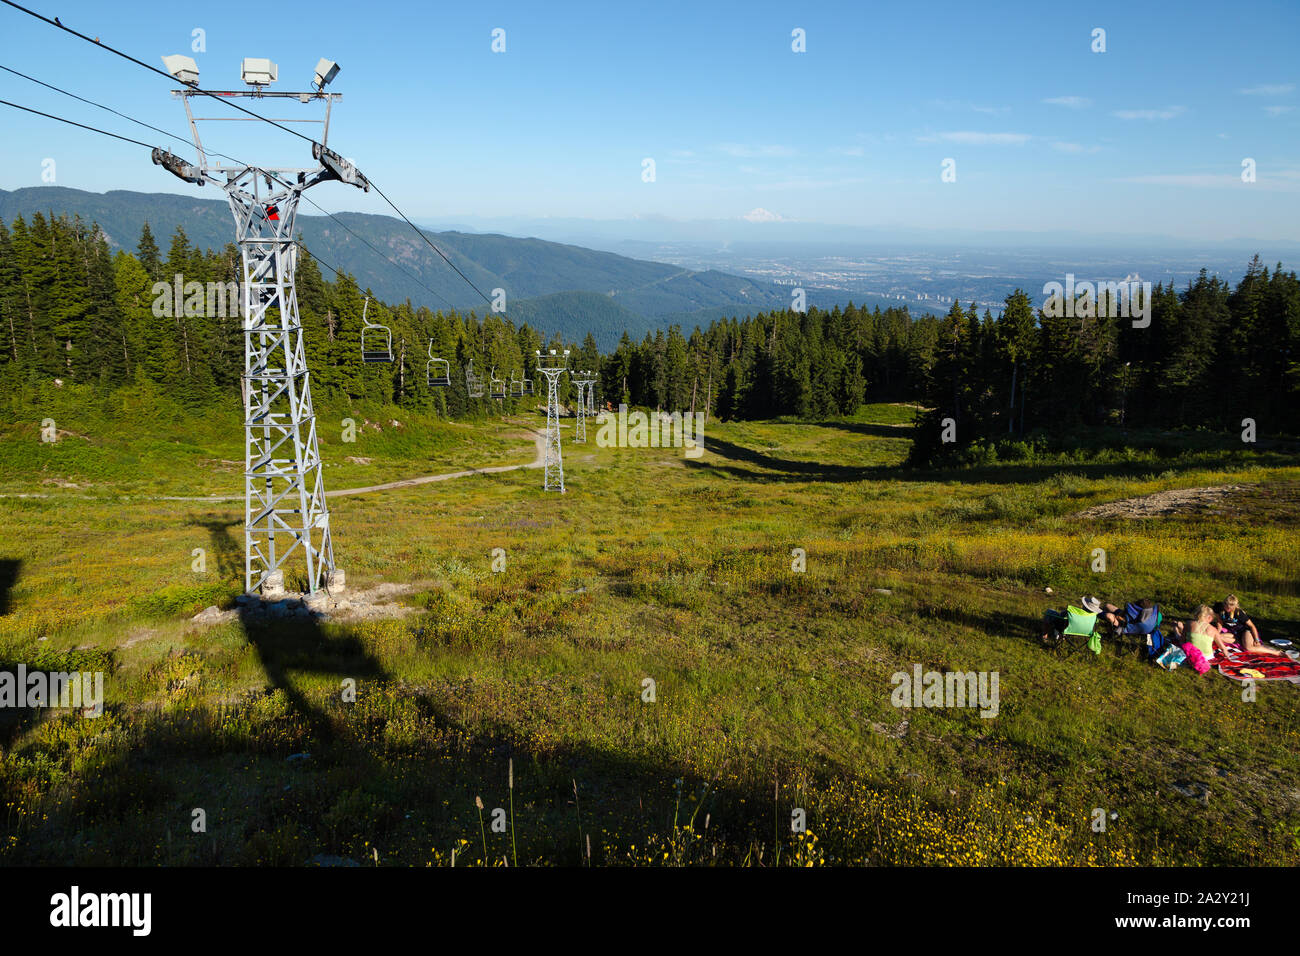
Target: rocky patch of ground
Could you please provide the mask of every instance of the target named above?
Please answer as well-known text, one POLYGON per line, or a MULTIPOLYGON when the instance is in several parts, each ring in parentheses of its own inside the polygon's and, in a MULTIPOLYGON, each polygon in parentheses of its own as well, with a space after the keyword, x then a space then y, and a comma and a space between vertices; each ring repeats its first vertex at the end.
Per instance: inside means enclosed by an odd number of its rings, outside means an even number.
POLYGON ((1221 506, 1231 497, 1245 490, 1242 485, 1224 485, 1198 488, 1166 490, 1149 495, 1100 504, 1078 512, 1075 518, 1154 517, 1182 514, 1207 514, 1222 513, 1221 506))
POLYGON ((380 618, 402 617, 417 612, 416 608, 397 603, 393 600, 413 590, 413 585, 389 583, 382 583, 371 588, 358 590, 347 589, 333 594, 323 590, 310 594, 290 592, 272 598, 245 594, 236 599, 236 607, 224 610, 212 605, 192 618, 192 623, 203 626, 211 626, 242 618, 263 620, 290 619, 308 619, 320 621, 352 622, 380 618))

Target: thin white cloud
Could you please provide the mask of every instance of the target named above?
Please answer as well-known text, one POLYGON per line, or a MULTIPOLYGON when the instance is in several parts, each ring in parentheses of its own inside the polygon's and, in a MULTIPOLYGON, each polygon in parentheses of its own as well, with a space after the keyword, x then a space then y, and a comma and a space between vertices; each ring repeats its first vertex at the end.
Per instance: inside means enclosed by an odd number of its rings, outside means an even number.
POLYGON ((796 155, 796 150, 790 147, 779 145, 760 145, 729 143, 723 143, 716 148, 736 158, 787 157, 796 155))
POLYGON ((777 213, 773 212, 761 207, 758 207, 740 217, 752 223, 760 223, 779 222, 786 221, 784 217, 777 213))
POLYGON ((966 145, 1022 145, 1032 138, 1029 134, 1017 133, 993 133, 974 131, 950 131, 920 137, 920 142, 948 142, 966 145))
POLYGON ((1224 187, 1242 184, 1239 175, 1231 174, 1210 174, 1154 174, 1120 178, 1121 182, 1149 185, 1177 186, 1203 188, 1224 187))
POLYGON ((1255 183, 1243 183, 1240 172, 1221 173, 1167 174, 1153 174, 1121 178, 1115 181, 1145 185, 1196 188, 1244 189, 1274 192, 1300 193, 1300 180, 1289 170, 1270 170, 1267 176, 1261 174, 1255 183))
POLYGON ((1286 84, 1263 84, 1250 88, 1241 89, 1239 92, 1244 95, 1263 95, 1272 96, 1289 94, 1295 90, 1295 85, 1288 83, 1286 84))
POLYGON ((1093 153, 1100 151, 1101 147, 1094 144, 1087 145, 1073 142, 1055 141, 1051 143, 1052 148, 1062 152, 1074 154, 1093 153))
POLYGON ((756 190, 777 191, 837 188, 865 183, 867 179, 860 177, 848 177, 836 179, 794 178, 789 180, 759 184, 755 184, 752 188, 756 190))
POLYGON ((1009 112, 1011 108, 1007 106, 992 106, 977 104, 969 104, 961 100, 943 99, 934 99, 929 101, 929 105, 943 110, 970 110, 977 113, 998 115, 1009 112))
POLYGON ((1046 104, 1062 106, 1074 109, 1080 109, 1090 107, 1093 101, 1090 98, 1070 95, 1048 98, 1041 101, 1046 104))
POLYGON ((1289 105, 1272 105, 1264 107, 1265 112, 1271 116, 1278 116, 1293 111, 1296 107, 1289 105))
POLYGON ((865 155, 865 150, 861 147, 832 147, 829 151, 831 154, 855 157, 861 157, 865 155))
POLYGON ((1182 106, 1172 106, 1162 109, 1132 109, 1115 111, 1113 115, 1123 120, 1165 120, 1172 119, 1186 112, 1186 108, 1182 106))

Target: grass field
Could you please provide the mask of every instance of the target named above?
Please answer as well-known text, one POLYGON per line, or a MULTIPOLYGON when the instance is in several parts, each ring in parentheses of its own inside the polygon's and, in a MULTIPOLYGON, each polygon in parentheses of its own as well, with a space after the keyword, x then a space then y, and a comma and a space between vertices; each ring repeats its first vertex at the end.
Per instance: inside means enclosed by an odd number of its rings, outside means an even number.
MULTIPOLYGON (((114 407, 87 419, 56 414, 61 442, 41 444, 38 418, 0 430, 0 494, 0 514, 0 554, 12 585, 0 600, 0 665, 106 671, 107 714, 94 719, 52 711, 7 711, 1 725, 2 863, 301 864, 325 854, 369 864, 662 864, 1298 864, 1300 856, 1300 687, 1263 684, 1253 702, 1223 676, 1161 671, 1118 645, 1065 657, 1038 644, 1040 614, 1088 592, 1115 601, 1152 595, 1177 614, 1235 591, 1269 637, 1300 638, 1300 456, 1231 452, 1192 439, 1175 455, 1132 449, 941 472, 904 471, 911 407, 869 406, 847 421, 709 424, 706 454, 692 461, 678 449, 620 449, 565 443, 566 495, 542 493, 540 472, 528 468, 331 501, 336 554, 351 589, 402 583, 411 615, 356 623, 231 621, 207 628, 189 620, 206 606, 233 607, 242 567, 241 502, 167 502, 155 496, 239 495, 241 445, 233 421, 150 420, 128 439, 114 407), (892 674, 922 670, 998 672, 1000 707, 992 719, 969 708, 895 708, 892 674), (1092 505, 1164 489, 1241 484, 1219 513, 1089 522, 1071 516, 1092 505), (505 549, 506 571, 491 573, 494 548, 505 549), (1095 548, 1106 550, 1107 571, 1091 571, 1095 548), (196 547, 208 554, 204 573, 191 570, 196 547), (792 571, 794 549, 806 552, 806 572, 792 571), (792 832, 794 811, 805 813, 807 832, 792 832)), ((452 425, 376 408, 352 445, 321 425, 329 488, 533 459, 532 417, 452 425)))

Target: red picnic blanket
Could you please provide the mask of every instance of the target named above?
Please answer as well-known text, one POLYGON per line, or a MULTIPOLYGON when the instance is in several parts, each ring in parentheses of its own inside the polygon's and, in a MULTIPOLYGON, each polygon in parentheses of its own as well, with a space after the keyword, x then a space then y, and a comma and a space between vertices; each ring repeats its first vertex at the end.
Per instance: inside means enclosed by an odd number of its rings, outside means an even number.
POLYGON ((1225 656, 1222 651, 1217 652, 1211 663, 1223 676, 1240 681, 1252 679, 1277 680, 1300 684, 1300 652, 1291 651, 1278 655, 1251 653, 1241 650, 1236 650, 1225 656), (1242 674, 1246 670, 1253 670, 1264 676, 1260 678, 1252 674, 1242 674))

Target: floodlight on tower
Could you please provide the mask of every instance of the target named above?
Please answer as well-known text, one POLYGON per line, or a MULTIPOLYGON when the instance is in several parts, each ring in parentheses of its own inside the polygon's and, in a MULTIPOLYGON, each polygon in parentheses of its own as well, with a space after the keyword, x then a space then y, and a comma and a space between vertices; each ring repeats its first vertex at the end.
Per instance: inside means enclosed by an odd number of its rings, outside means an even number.
POLYGON ((245 57, 241 65, 241 78, 245 84, 258 88, 268 85, 276 81, 278 74, 278 66, 268 58, 245 57))
POLYGON ((324 87, 334 80, 340 69, 339 65, 335 62, 321 57, 315 69, 314 83, 313 84, 318 91, 322 91, 324 87))
POLYGON ((188 86, 197 86, 199 76, 199 72, 196 62, 192 57, 184 55, 164 55, 162 59, 166 71, 179 82, 188 86))

